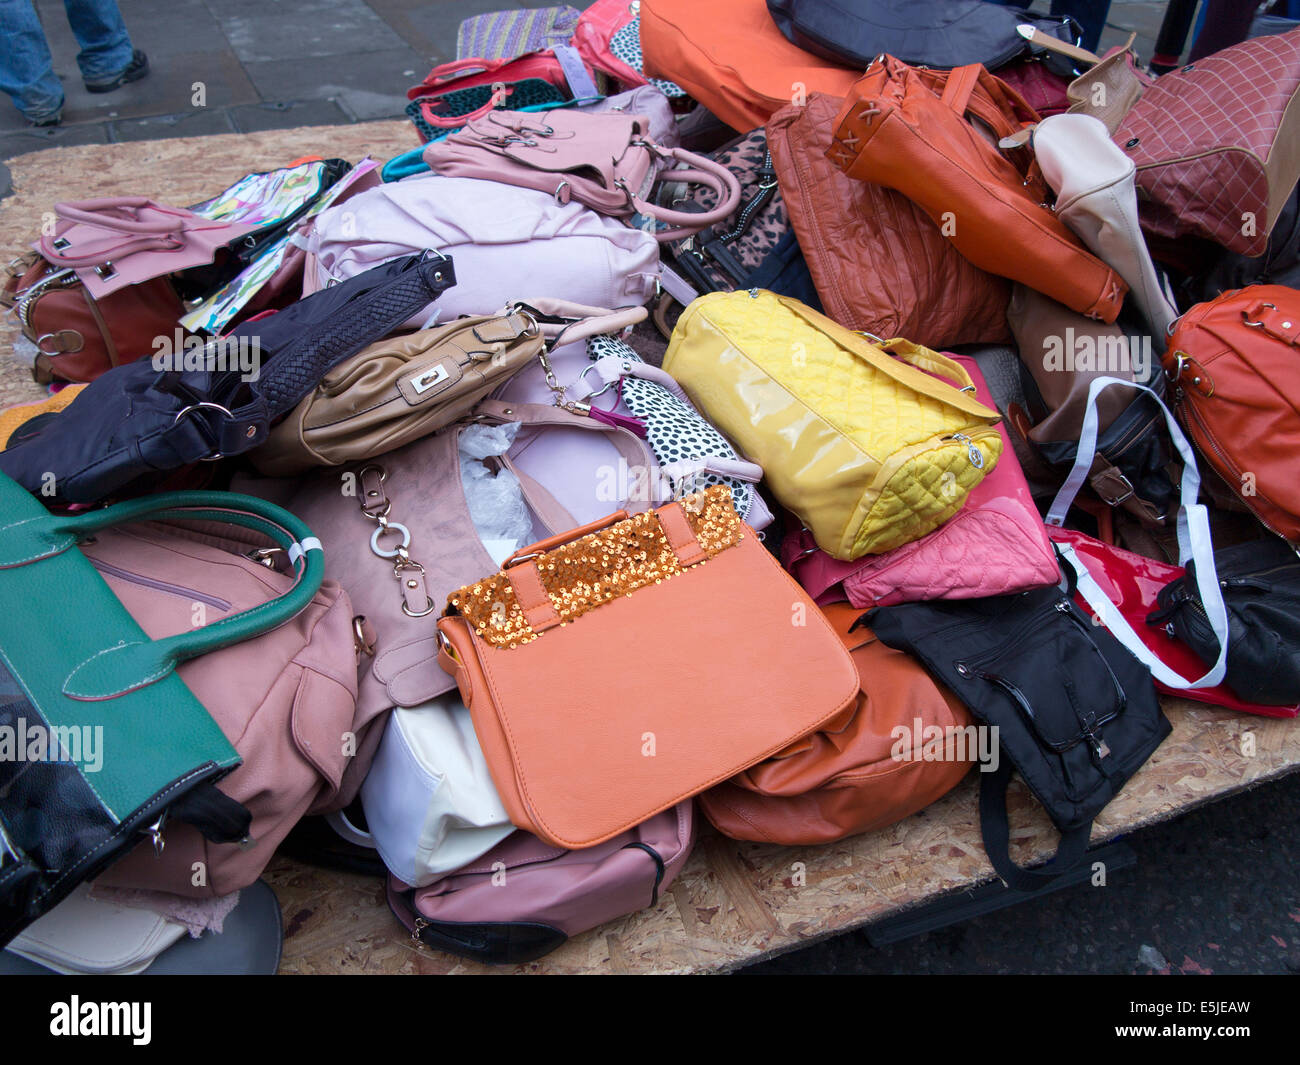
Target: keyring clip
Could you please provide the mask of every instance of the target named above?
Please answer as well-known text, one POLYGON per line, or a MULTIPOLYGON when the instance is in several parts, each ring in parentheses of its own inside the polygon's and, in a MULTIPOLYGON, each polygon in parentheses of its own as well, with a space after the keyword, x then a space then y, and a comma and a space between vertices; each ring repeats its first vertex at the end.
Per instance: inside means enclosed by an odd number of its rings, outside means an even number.
POLYGON ((375 528, 370 539, 371 552, 382 558, 395 558, 402 557, 402 552, 410 546, 411 536, 409 529, 402 523, 385 521, 375 528), (398 548, 390 551, 380 548, 379 540, 382 535, 391 531, 399 531, 402 537, 402 541, 398 548))

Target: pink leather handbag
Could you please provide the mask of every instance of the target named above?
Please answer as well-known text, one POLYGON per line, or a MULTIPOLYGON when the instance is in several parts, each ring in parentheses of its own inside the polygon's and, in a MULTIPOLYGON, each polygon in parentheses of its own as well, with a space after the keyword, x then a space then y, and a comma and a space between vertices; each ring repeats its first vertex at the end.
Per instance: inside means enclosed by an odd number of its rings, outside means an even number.
POLYGON ((422 158, 436 174, 485 179, 546 192, 563 205, 575 200, 600 213, 627 220, 637 215, 669 225, 655 234, 660 241, 682 238, 733 215, 742 196, 736 177, 727 168, 703 156, 658 144, 648 138, 650 121, 645 115, 558 110, 542 114, 499 110, 470 121, 463 129, 427 146, 422 158), (665 177, 664 168, 675 163, 686 165, 671 172, 673 184, 703 184, 715 191, 719 203, 709 212, 689 212, 660 207, 653 202, 652 191, 665 177))
POLYGON ((93 298, 101 299, 125 286, 212 262, 223 248, 254 230, 255 226, 208 219, 184 209, 165 206, 141 196, 122 196, 55 204, 56 222, 53 233, 44 235, 32 247, 56 267, 72 268, 93 298))
POLYGON ((579 850, 564 850, 523 831, 516 831, 476 861, 417 890, 390 875, 387 896, 394 914, 411 932, 414 942, 488 963, 516 963, 534 960, 562 945, 571 936, 658 903, 689 858, 696 836, 694 802, 690 798, 604 843, 579 850))
MULTIPOLYGON (((1057 560, 1003 424, 996 426, 1003 439, 1002 456, 993 471, 972 490, 963 509, 948 522, 926 536, 888 552, 849 562, 838 561, 815 547, 811 534, 804 528, 786 538, 782 546, 783 563, 820 606, 846 598, 856 608, 942 598, 961 599, 1008 594, 1053 583, 1059 578, 1057 560)), ((994 400, 973 358, 950 354, 968 370, 980 401, 994 407, 994 400)))

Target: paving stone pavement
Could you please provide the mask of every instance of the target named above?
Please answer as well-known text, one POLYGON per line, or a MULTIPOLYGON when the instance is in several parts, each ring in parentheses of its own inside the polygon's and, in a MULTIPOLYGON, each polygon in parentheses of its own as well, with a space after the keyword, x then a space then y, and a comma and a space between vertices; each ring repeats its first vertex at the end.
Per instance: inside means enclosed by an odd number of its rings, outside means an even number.
MULTIPOLYGON (((1118 872, 1106 888, 1078 887, 881 949, 872 948, 861 933, 846 935, 746 970, 750 973, 1098 972, 1107 973, 1300 972, 1300 777, 1299 773, 1135 834, 1128 841, 1139 857, 1137 867, 1118 872)), ((466 15, 511 7, 546 7, 552 0, 513 4, 494 0, 119 0, 134 41, 150 55, 151 75, 110 95, 86 94, 75 66, 76 46, 58 0, 36 0, 68 98, 62 128, 34 132, 7 100, 0 101, 0 159, 47 147, 347 123, 402 115, 406 89, 437 63, 454 58, 456 28, 466 15)), ((1166 4, 1115 0, 1102 49, 1137 31, 1139 55, 1149 58, 1166 4)), ((0 164, 0 197, 8 190, 8 171, 0 164)))

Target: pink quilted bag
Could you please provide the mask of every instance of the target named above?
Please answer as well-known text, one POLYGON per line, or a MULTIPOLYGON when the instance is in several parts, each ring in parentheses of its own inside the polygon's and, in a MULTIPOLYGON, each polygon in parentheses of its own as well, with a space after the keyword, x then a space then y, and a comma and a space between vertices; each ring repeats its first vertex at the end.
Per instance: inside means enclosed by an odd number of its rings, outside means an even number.
MULTIPOLYGON (((782 545, 783 564, 820 605, 846 599, 857 608, 934 599, 964 599, 1009 594, 1057 582, 1059 575, 1056 557, 1003 424, 996 427, 1003 438, 1002 456, 991 473, 972 490, 963 509, 942 526, 922 538, 885 553, 849 562, 838 561, 817 548, 807 529, 786 537, 782 545)), ((981 402, 994 407, 994 400, 972 357, 949 354, 968 370, 981 402)))

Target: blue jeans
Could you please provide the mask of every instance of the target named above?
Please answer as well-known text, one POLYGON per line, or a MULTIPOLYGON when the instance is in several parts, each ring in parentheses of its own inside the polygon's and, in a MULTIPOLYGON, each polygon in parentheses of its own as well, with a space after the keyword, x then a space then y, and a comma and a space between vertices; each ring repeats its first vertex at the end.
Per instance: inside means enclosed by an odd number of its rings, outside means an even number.
MULTIPOLYGON (((63 87, 53 69, 51 53, 32 0, 0 0, 0 38, 4 43, 4 51, 0 53, 0 88, 11 97, 23 115, 34 122, 52 117, 62 108, 64 98, 63 87)), ((123 71, 132 61, 133 48, 125 25, 115 0, 64 0, 68 22, 81 49, 76 59, 84 80, 93 81, 109 79, 123 71)))

